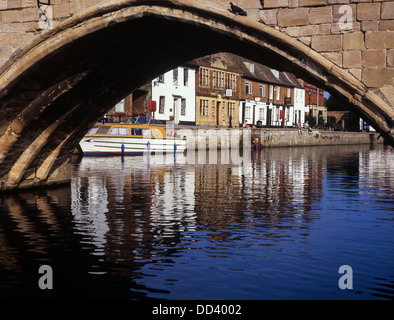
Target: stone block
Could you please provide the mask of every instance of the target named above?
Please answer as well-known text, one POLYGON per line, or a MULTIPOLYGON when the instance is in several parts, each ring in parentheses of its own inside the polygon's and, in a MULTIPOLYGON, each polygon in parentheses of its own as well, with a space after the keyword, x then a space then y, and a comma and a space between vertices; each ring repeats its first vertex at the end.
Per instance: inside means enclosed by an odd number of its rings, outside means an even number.
POLYGON ((311 45, 311 37, 300 37, 297 39, 306 45, 309 46, 311 45))
POLYGON ((21 42, 21 34, 19 33, 0 33, 0 40, 1 46, 11 46, 16 47, 20 46, 21 42))
POLYGON ((39 12, 38 8, 34 7, 32 8, 26 8, 22 9, 22 21, 25 22, 37 21, 38 23, 39 17, 39 12))
POLYGON ((8 24, 8 32, 14 33, 12 32, 20 33, 24 33, 23 26, 21 23, 12 23, 8 24))
POLYGON ((307 8, 297 8, 295 9, 285 9, 279 10, 278 15, 278 25, 282 27, 297 26, 308 25, 309 23, 309 9, 307 8))
POLYGON ((55 5, 53 8, 53 17, 54 19, 68 17, 70 16, 70 7, 69 3, 61 3, 63 4, 55 5))
POLYGON ((24 22, 23 25, 24 32, 32 32, 36 31, 39 27, 38 28, 38 23, 36 22, 24 22))
POLYGON ((289 27, 285 29, 286 34, 287 34, 292 37, 296 37, 300 36, 300 27, 289 27))
POLYGON ((343 67, 348 69, 355 68, 360 68, 361 66, 361 51, 344 51, 343 54, 343 67))
MULTIPOLYGON (((21 8, 22 4, 22 1, 20 0, 7 0, 5 1, 7 5, 7 9, 14 9, 21 8)), ((0 2, 3 1, 5 0, 0 0, 0 2)), ((1 5, 0 7, 1 9, 1 5)))
POLYGON ((365 31, 363 32, 370 31, 379 31, 379 21, 362 21, 361 24, 361 31, 365 31))
POLYGON ((264 8, 273 8, 284 7, 288 7, 288 0, 264 0, 263 5, 264 8))
POLYGON ((371 31, 365 33, 365 40, 366 48, 371 49, 381 49, 394 48, 394 31, 371 31))
POLYGON ((381 20, 380 23, 379 30, 382 31, 390 31, 394 30, 394 20, 381 20))
POLYGON ((362 50, 364 47, 364 34, 361 32, 358 32, 354 33, 347 33, 343 35, 343 50, 362 50))
POLYGON ((319 26, 317 25, 307 25, 309 26, 305 26, 299 27, 299 35, 302 36, 310 36, 314 35, 319 34, 319 26))
POLYGON ((277 21, 277 16, 278 10, 276 9, 272 9, 274 10, 261 10, 260 13, 260 20, 267 25, 277 25, 278 19, 277 21))
POLYGON ((362 80, 365 85, 369 87, 382 87, 386 85, 392 85, 394 82, 394 68, 364 68, 362 72, 362 80))
POLYGON ((342 49, 342 35, 317 35, 312 37, 312 40, 311 45, 313 49, 319 52, 324 52, 341 51, 342 49))
POLYGON ((332 7, 330 6, 326 6, 328 7, 324 7, 312 8, 310 10, 310 23, 313 24, 331 23, 333 22, 333 18, 332 7))
POLYGON ((9 11, 5 11, 1 12, 2 18, 2 23, 21 22, 22 18, 22 14, 21 10, 7 10, 9 11))
POLYGON ((289 8, 294 8, 298 7, 298 0, 289 0, 289 8))
POLYGON ((380 50, 367 50, 363 51, 362 56, 362 61, 363 67, 385 67, 386 65, 386 50, 382 49, 380 50))
POLYGON ((360 69, 349 69, 349 72, 359 80, 361 81, 362 77, 362 70, 360 69))
POLYGON ((327 35, 331 33, 331 24, 322 24, 318 25, 319 29, 318 34, 321 35, 327 35))
POLYGON ((379 20, 380 18, 380 3, 361 3, 357 4, 357 20, 361 21, 364 20, 379 20))
POLYGON ((301 7, 308 6, 325 6, 326 4, 326 0, 299 0, 299 6, 301 7))
POLYGON ((390 67, 394 67, 394 49, 389 49, 391 50, 387 50, 387 65, 390 67))
POLYGON ((326 52, 322 53, 323 56, 339 66, 342 67, 342 56, 343 54, 339 52, 326 52))
POLYGON ((394 19, 394 2, 384 2, 386 3, 382 3, 382 8, 381 19, 394 19))
POLYGON ((327 0, 327 4, 329 5, 336 4, 349 4, 349 0, 327 0))

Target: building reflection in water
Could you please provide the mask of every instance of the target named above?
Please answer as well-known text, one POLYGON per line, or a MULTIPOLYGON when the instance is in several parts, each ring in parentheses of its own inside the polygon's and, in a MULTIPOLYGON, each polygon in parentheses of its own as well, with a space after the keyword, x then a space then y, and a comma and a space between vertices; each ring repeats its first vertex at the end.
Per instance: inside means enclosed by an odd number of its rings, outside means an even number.
POLYGON ((96 247, 94 251, 96 255, 105 255, 106 261, 130 263, 135 260, 144 261, 156 253, 152 252, 152 245, 176 246, 185 231, 193 231, 200 226, 212 231, 212 241, 229 235, 228 229, 235 223, 259 222, 276 229, 289 228, 288 219, 302 223, 303 234, 307 234, 308 224, 313 217, 308 213, 319 205, 319 200, 322 194, 322 183, 325 169, 324 150, 308 153, 301 148, 277 150, 266 150, 253 154, 254 158, 247 165, 219 164, 187 164, 182 156, 177 156, 175 164, 170 157, 163 163, 152 157, 148 163, 138 158, 125 158, 122 163, 121 158, 103 159, 84 159, 79 166, 73 182, 72 193, 72 211, 81 231, 89 235, 96 247))

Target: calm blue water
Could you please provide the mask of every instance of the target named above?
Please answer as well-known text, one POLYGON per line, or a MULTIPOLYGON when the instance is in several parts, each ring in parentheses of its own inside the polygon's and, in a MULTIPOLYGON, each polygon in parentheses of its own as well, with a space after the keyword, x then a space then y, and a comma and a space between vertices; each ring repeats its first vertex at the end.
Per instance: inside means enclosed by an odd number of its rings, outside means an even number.
POLYGON ((394 153, 391 148, 362 146, 333 146, 335 147, 278 148, 253 153, 250 161, 241 166, 236 164, 191 164, 181 155, 163 160, 153 157, 146 161, 142 157, 116 158, 85 158, 75 166, 71 187, 22 193, 18 195, 1 195, 0 200, 0 298, 91 299, 378 299, 394 299, 394 153), (38 267, 43 264, 51 266, 53 273, 53 290, 40 290, 38 267), (340 290, 338 282, 344 274, 337 273, 341 264, 352 267, 352 289, 340 290))

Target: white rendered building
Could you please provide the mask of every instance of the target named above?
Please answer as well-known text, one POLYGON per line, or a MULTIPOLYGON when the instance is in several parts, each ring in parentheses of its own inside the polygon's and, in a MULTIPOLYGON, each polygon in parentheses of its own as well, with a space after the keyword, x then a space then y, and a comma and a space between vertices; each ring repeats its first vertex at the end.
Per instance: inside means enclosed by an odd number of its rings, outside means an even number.
POLYGON ((175 124, 195 124, 195 102, 196 98, 195 91, 195 70, 188 67, 177 67, 156 78, 152 82, 152 100, 156 102, 156 106, 155 119, 165 121, 174 120, 175 124))

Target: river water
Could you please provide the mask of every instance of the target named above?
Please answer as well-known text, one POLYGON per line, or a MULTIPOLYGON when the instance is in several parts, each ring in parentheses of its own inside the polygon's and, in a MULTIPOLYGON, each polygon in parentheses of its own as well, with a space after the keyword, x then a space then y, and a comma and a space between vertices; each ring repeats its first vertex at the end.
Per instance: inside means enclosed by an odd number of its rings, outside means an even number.
POLYGON ((75 166, 70 187, 21 193, 17 195, 0 195, 0 299, 251 299, 394 299, 394 152, 390 147, 347 146, 281 148, 253 151, 249 160, 241 165, 231 163, 191 163, 182 155, 166 157, 84 158, 75 166), (41 290, 38 283, 43 275, 52 276, 52 289, 41 290), (51 273, 38 273, 41 265, 49 265, 51 273), (338 272, 344 264, 348 270, 338 272))

